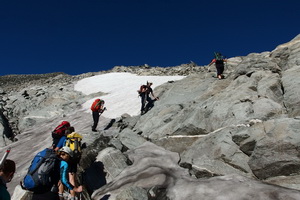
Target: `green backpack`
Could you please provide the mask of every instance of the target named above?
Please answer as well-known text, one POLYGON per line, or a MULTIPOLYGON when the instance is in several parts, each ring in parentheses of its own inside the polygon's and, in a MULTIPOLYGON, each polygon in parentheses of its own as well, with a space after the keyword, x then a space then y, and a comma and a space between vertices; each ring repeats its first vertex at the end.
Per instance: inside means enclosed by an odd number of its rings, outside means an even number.
POLYGON ((218 52, 214 52, 214 56, 217 61, 223 61, 223 58, 222 54, 218 52))

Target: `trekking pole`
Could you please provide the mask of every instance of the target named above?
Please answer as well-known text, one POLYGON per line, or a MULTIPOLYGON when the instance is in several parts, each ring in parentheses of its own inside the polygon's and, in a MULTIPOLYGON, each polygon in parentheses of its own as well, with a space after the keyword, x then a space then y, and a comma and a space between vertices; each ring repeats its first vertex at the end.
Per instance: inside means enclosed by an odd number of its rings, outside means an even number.
POLYGON ((7 157, 10 152, 11 148, 8 148, 2 158, 0 162, 0 168, 1 168, 5 161, 7 157))

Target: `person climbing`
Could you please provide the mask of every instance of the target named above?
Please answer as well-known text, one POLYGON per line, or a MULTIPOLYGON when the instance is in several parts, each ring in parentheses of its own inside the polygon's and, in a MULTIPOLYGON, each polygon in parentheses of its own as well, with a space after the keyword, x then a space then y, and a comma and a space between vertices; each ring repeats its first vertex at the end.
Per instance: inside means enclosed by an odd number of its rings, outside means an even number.
POLYGON ((76 187, 76 186, 70 183, 69 179, 70 165, 69 167, 70 157, 71 159, 74 155, 73 152, 69 147, 65 146, 59 150, 59 155, 62 160, 61 159, 60 168, 60 175, 59 194, 59 198, 62 199, 63 199, 64 186, 70 190, 70 194, 71 196, 70 200, 75 200, 75 196, 77 192, 78 193, 82 192, 83 189, 82 186, 80 186, 76 187))
POLYGON ((70 127, 71 126, 69 122, 67 121, 62 121, 52 132, 52 138, 53 140, 52 145, 53 149, 55 148, 59 141, 61 137, 65 135, 65 133, 70 127))
POLYGON ((67 140, 67 136, 72 133, 75 132, 75 128, 72 126, 70 126, 64 133, 64 135, 62 136, 54 149, 57 153, 58 151, 58 150, 64 146, 65 146, 66 140, 67 140))
MULTIPOLYGON (((55 149, 53 149, 57 152, 59 152, 59 148, 60 149, 66 146, 70 148, 72 150, 73 154, 73 155, 69 160, 69 180, 72 185, 76 186, 77 184, 76 180, 77 166, 80 161, 81 157, 81 151, 83 147, 84 149, 85 143, 81 145, 82 137, 80 134, 76 133, 74 127, 70 127, 65 133, 65 136, 62 136, 55 149)), ((75 192, 73 191, 72 190, 73 196, 75 196, 75 192)))
POLYGON ((209 64, 210 67, 214 62, 217 70, 217 78, 219 79, 223 79, 224 77, 223 73, 224 71, 224 62, 227 62, 227 60, 223 58, 222 54, 218 52, 215 52, 214 54, 214 58, 209 64))
POLYGON ((36 154, 33 159, 28 169, 27 173, 23 179, 20 183, 21 188, 32 192, 32 196, 31 200, 59 200, 58 191, 58 183, 60 179, 60 161, 55 151, 51 148, 46 148, 36 154))
POLYGON ((7 188, 6 184, 10 182, 12 179, 14 175, 16 169, 16 165, 14 161, 9 159, 6 159, 3 163, 0 168, 0 200, 10 200, 11 198, 9 192, 8 193, 7 188))
POLYGON ((93 120, 92 130, 93 132, 97 132, 97 130, 96 129, 99 121, 100 115, 107 109, 104 106, 105 102, 104 100, 96 99, 93 103, 91 107, 93 120))
POLYGON ((147 112, 149 108, 153 106, 153 102, 159 99, 155 96, 151 87, 153 83, 147 81, 146 85, 142 85, 138 91, 141 98, 141 113, 142 115, 146 113, 147 112), (154 99, 151 98, 150 95, 151 94, 154 99), (147 102, 147 107, 146 105, 147 102))

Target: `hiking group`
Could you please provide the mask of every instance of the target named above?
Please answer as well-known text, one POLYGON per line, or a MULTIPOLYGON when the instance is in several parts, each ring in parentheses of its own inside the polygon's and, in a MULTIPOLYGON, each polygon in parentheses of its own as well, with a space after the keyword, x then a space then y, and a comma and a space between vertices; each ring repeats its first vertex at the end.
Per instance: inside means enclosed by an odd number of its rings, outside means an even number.
MULTIPOLYGON (((72 127, 68 121, 62 121, 52 132, 52 146, 43 150, 37 154, 33 159, 26 175, 20 183, 22 188, 32 192, 32 200, 64 200, 65 192, 66 190, 70 200, 75 200, 78 193, 83 192, 83 187, 78 182, 76 177, 77 167, 81 158, 81 151, 86 145, 81 144, 82 138, 81 134, 76 133, 74 127, 72 127)), ((1 159, 0 170, 0 200, 10 200, 10 195, 6 188, 6 183, 10 182, 16 170, 16 165, 14 161, 6 159, 7 154, 1 159)), ((138 91, 139 96, 141 99, 141 115, 147 113, 154 105, 155 100, 156 101, 160 99, 155 96, 151 87, 153 83, 147 81, 146 85, 141 85, 138 91)), ((92 131, 95 132, 101 115, 106 109, 104 100, 97 98, 93 102, 90 108, 92 112, 92 116, 93 122, 92 127, 92 131)), ((224 62, 228 62, 223 57, 221 53, 214 53, 214 59, 210 62, 209 66, 215 63, 218 79, 224 79, 224 62)))
POLYGON ((70 200, 75 200, 78 193, 83 192, 83 188, 78 182, 76 177, 77 167, 81 157, 81 151, 85 144, 81 144, 82 136, 78 133, 76 133, 74 127, 72 127, 68 121, 62 121, 52 132, 52 146, 41 151, 34 157, 28 170, 26 175, 20 183, 22 188, 32 192, 32 200, 64 200, 64 194, 68 194, 70 200))
POLYGON ((209 64, 210 67, 214 62, 216 67, 217 73, 217 78, 219 79, 223 79, 224 77, 223 73, 224 71, 224 63, 228 61, 227 60, 223 58, 222 54, 218 52, 215 52, 214 54, 214 58, 209 64))

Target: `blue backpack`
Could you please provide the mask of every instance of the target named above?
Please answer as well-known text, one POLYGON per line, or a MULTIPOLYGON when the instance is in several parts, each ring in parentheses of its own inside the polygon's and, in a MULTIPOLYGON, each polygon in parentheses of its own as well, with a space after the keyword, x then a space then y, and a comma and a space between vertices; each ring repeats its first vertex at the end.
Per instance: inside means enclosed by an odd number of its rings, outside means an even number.
POLYGON ((52 149, 47 148, 37 154, 32 161, 27 173, 23 180, 23 182, 22 187, 30 191, 37 192, 37 193, 41 192, 45 192, 51 190, 52 186, 57 184, 57 183, 59 179, 59 162, 58 158, 56 154, 52 149))

